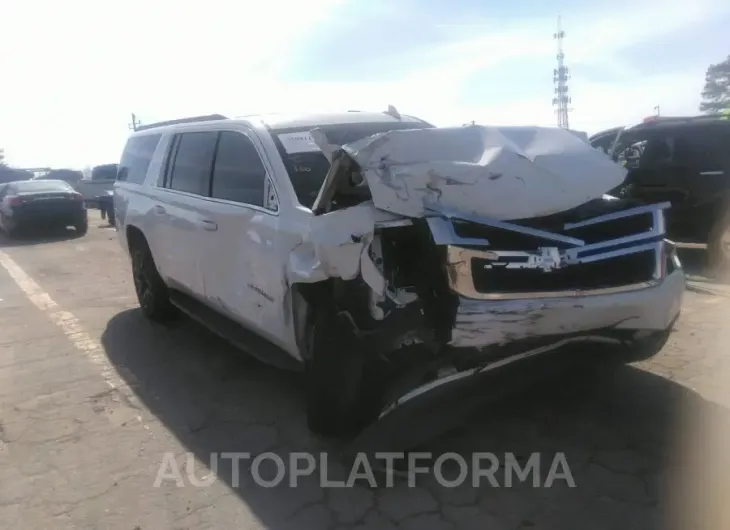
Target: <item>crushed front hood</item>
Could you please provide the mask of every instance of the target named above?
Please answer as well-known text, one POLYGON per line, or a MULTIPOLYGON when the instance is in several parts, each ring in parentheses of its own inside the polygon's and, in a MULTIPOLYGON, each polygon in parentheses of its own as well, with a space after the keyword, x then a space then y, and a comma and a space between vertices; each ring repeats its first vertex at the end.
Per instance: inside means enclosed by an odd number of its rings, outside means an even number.
MULTIPOLYGON (((404 130, 382 133, 342 146, 341 150, 359 166, 376 208, 407 217, 421 217, 432 215, 430 206, 501 220, 524 219, 549 215, 573 208, 601 196, 625 181, 626 170, 571 132, 563 129, 540 127, 500 127, 476 126, 404 130)), ((335 175, 330 173, 319 196, 326 197, 326 187, 337 185, 335 175)), ((333 164, 332 173, 338 168, 333 164)))

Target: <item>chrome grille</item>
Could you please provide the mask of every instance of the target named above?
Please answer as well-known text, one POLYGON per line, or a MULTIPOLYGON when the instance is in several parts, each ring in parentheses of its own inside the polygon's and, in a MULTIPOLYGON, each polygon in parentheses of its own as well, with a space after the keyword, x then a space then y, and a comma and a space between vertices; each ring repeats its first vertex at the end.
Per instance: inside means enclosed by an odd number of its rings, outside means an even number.
POLYGON ((669 202, 617 211, 545 230, 519 224, 435 209, 441 217, 429 217, 428 222, 435 242, 447 248, 447 266, 452 289, 465 296, 477 298, 517 298, 578 295, 598 292, 645 288, 659 281, 663 273, 665 228, 663 210, 669 207, 669 202), (473 230, 463 230, 463 226, 470 226, 473 230))

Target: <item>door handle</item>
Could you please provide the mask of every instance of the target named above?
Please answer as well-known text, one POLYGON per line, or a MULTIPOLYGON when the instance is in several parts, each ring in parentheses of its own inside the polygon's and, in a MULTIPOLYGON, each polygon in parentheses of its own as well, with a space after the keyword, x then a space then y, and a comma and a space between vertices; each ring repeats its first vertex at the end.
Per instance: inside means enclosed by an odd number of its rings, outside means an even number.
POLYGON ((158 214, 162 214, 166 213, 166 211, 164 207, 160 205, 155 205, 153 208, 154 213, 158 214))
POLYGON ((214 221, 208 220, 201 220, 201 224, 204 229, 210 231, 215 231, 218 229, 218 225, 214 221))

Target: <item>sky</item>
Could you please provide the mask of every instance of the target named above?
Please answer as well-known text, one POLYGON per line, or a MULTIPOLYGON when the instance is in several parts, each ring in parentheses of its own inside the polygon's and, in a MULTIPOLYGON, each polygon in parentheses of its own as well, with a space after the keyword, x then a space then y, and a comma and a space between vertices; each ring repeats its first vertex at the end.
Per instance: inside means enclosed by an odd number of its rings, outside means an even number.
POLYGON ((474 121, 488 125, 555 125, 552 72, 556 64, 555 34, 558 14, 562 16, 566 65, 570 68, 571 128, 589 133, 641 120, 659 107, 662 115, 697 115, 706 67, 730 56, 730 3, 726 0, 653 0, 598 2, 570 0, 503 2, 484 0, 207 0, 203 2, 163 0, 25 0, 1 2, 0 62, 0 143, 8 163, 20 167, 81 167, 118 161, 129 130, 132 111, 142 123, 210 113, 232 116, 271 112, 346 110, 384 111, 390 103, 402 113, 417 116, 442 127, 474 121))

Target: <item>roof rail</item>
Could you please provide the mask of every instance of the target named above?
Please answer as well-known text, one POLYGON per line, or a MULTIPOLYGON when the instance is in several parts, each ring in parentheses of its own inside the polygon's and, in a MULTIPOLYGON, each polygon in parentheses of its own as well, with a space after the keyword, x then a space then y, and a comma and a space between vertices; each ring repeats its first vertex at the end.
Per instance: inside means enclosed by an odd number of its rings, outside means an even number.
POLYGON ((150 129, 170 125, 198 122, 220 120, 225 120, 229 118, 220 114, 209 114, 211 115, 206 115, 170 120, 137 126, 135 130, 138 131, 150 129))
POLYGON ((727 116, 720 113, 709 114, 690 116, 648 116, 641 122, 644 124, 653 124, 676 123, 691 123, 701 121, 714 121, 728 119, 727 116))

